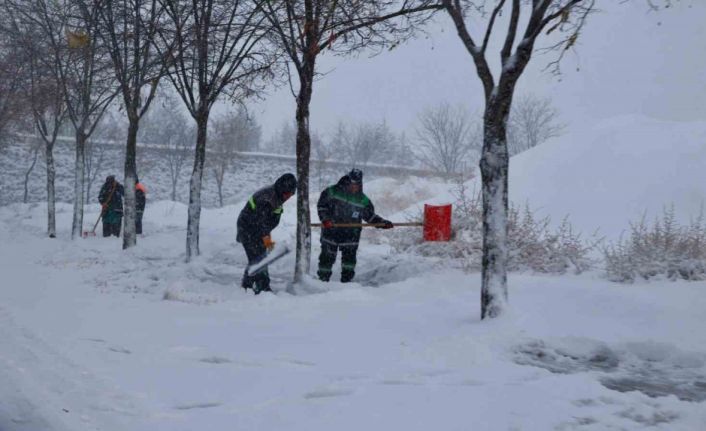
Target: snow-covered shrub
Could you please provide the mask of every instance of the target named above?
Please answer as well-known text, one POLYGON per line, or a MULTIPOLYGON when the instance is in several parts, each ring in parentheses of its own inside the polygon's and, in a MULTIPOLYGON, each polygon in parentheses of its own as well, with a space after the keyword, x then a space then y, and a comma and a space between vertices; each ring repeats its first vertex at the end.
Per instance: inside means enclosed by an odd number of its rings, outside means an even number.
POLYGON ((616 243, 608 244, 603 250, 608 278, 620 282, 632 282, 639 278, 647 279, 663 275, 669 279, 700 280, 706 279, 706 228, 703 213, 694 221, 687 225, 681 225, 676 221, 674 208, 663 209, 663 215, 657 218, 650 228, 643 217, 639 223, 631 223, 631 231, 628 239, 621 239, 616 243))
MULTIPOLYGON (((509 209, 508 222, 509 260, 509 270, 514 271, 528 270, 543 273, 563 273, 572 270, 576 273, 583 272, 592 266, 594 262, 589 256, 592 249, 597 245, 597 241, 591 242, 584 241, 579 234, 574 232, 567 218, 556 228, 552 230, 550 217, 537 218, 528 205, 522 210, 513 206, 509 209)), ((480 270, 482 262, 482 202, 480 193, 468 190, 466 184, 459 182, 454 193, 455 197, 452 221, 452 239, 448 242, 423 242, 421 232, 413 236, 406 232, 393 232, 390 243, 400 251, 410 251, 424 255, 461 260, 465 268, 472 271, 480 270)))

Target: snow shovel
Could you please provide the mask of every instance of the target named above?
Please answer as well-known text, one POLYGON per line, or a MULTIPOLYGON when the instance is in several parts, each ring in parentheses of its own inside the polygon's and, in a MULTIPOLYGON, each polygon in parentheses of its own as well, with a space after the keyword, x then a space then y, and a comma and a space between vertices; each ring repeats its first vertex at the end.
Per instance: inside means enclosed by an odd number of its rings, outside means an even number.
MULTIPOLYGON (((386 223, 333 223, 332 227, 350 228, 359 227, 363 228, 372 227, 384 227, 386 223)), ((405 222, 403 223, 393 223, 394 227, 403 227, 410 226, 419 227, 423 227, 425 223, 419 222, 405 222)), ((314 227, 321 227, 324 225, 321 223, 312 223, 311 226, 314 227)))
MULTIPOLYGON (((448 242, 451 238, 451 225, 452 207, 450 204, 444 205, 434 205, 424 204, 424 222, 393 223, 394 227, 423 227, 423 241, 441 241, 448 242)), ((334 223, 331 227, 351 228, 384 227, 384 223, 334 223)), ((311 227, 322 227, 323 223, 312 223, 311 227)))
POLYGON ((94 237, 96 234, 95 232, 98 224, 103 216, 104 212, 104 210, 102 209, 96 222, 93 227, 94 228, 90 231, 83 231, 82 234, 83 237, 86 238, 90 236, 94 237))
POLYGON ((286 255, 291 251, 286 244, 276 247, 270 252, 260 261, 247 267, 247 274, 250 276, 256 275, 256 274, 265 270, 269 265, 278 260, 286 255))
POLYGON ((96 231, 97 226, 104 214, 112 198, 114 192, 117 186, 117 181, 111 190, 106 203, 101 205, 101 211, 98 218, 91 231, 82 231, 82 237, 86 238, 90 236, 96 236, 95 229, 96 231))

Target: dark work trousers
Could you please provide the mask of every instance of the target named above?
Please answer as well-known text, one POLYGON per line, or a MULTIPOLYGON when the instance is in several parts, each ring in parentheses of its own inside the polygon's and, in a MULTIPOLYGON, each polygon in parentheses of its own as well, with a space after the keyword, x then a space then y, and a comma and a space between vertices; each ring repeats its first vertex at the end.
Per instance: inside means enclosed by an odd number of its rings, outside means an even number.
POLYGON ((119 237, 121 231, 122 217, 118 217, 116 223, 107 223, 103 220, 103 237, 108 237, 112 235, 119 237))
POLYGON ((137 211, 136 214, 136 223, 135 221, 136 227, 136 234, 142 234, 142 221, 144 212, 142 211, 137 211))
MULTIPOLYGON (((241 285, 245 289, 253 289, 255 293, 259 293, 261 291, 270 291, 270 280, 268 270, 267 268, 264 269, 252 276, 248 274, 248 270, 246 266, 241 285)), ((242 243, 248 259, 248 266, 252 265, 262 260, 267 255, 266 250, 261 238, 245 238, 242 243)))
POLYGON ((340 248, 342 256, 342 261, 341 282, 349 282, 354 278, 357 255, 358 243, 345 243, 337 244, 322 238, 321 245, 321 252, 319 258, 319 265, 317 274, 320 280, 325 281, 329 281, 331 276, 333 266, 336 260, 337 252, 340 248))

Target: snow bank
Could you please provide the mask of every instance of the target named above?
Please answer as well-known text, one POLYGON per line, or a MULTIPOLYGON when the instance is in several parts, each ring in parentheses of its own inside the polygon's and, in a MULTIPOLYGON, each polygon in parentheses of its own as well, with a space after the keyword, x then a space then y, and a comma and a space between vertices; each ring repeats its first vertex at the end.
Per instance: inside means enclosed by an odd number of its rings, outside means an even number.
POLYGON ((663 207, 673 204, 679 219, 685 221, 697 216, 706 200, 706 122, 674 122, 660 121, 642 116, 623 116, 601 122, 592 127, 570 133, 512 158, 510 164, 510 200, 521 205, 526 203, 557 221, 568 215, 574 226, 588 235, 597 229, 609 238, 617 238, 629 225, 629 221, 638 221, 645 213, 649 220, 661 213, 663 207))

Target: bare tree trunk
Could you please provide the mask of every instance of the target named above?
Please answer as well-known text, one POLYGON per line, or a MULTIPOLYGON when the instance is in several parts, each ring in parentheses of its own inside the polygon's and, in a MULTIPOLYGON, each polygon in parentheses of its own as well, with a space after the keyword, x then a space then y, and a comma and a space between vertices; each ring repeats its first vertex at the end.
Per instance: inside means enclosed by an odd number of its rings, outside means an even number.
POLYGON ((124 171, 124 186, 125 190, 123 212, 123 250, 136 246, 136 228, 135 224, 136 210, 136 199, 135 195, 136 175, 136 149, 137 135, 139 127, 139 120, 136 115, 130 115, 129 122, 126 149, 124 171))
POLYGON ((507 147, 506 126, 512 93, 500 94, 498 97, 507 99, 498 102, 494 95, 487 104, 484 116, 484 140, 480 165, 482 180, 483 214, 483 246, 481 308, 481 319, 498 317, 503 311, 508 300, 507 283, 508 243, 507 238, 508 200, 508 177, 509 159, 507 147))
POLYGON ((36 164, 38 156, 39 150, 37 146, 32 149, 32 161, 29 167, 25 173, 24 182, 24 190, 23 203, 28 203, 28 184, 30 176, 36 164))
POLYGON ((92 182, 93 182, 89 174, 89 178, 86 179, 86 191, 85 198, 86 202, 90 202, 90 198, 91 196, 90 192, 92 187, 92 182))
POLYGON ((298 183, 297 198, 297 230, 296 257, 294 282, 300 282, 305 274, 309 274, 311 253, 311 239, 309 193, 310 154, 311 140, 309 125, 309 118, 310 114, 309 107, 311 100, 313 88, 313 81, 314 61, 312 59, 305 64, 304 71, 300 76, 300 90, 297 99, 296 119, 297 125, 296 150, 297 157, 296 162, 298 183))
POLYGON ((87 145, 85 155, 86 159, 85 166, 86 177, 85 182, 85 187, 86 191, 85 196, 87 201, 90 201, 92 186, 96 179, 99 171, 101 170, 103 163, 105 148, 92 141, 91 143, 87 145), (98 156, 97 160, 94 160, 96 150, 98 152, 98 156))
POLYGON ((168 160, 169 169, 171 184, 171 200, 175 202, 176 200, 176 191, 179 172, 179 168, 177 167, 176 154, 169 154, 173 151, 178 151, 178 149, 173 149, 170 140, 168 145, 167 162, 168 160))
POLYGON ((194 165, 190 181, 190 189, 187 226, 186 257, 187 262, 191 260, 192 256, 197 256, 200 254, 199 243, 199 234, 201 203, 201 192, 205 159, 205 154, 207 135, 207 128, 209 112, 200 109, 196 117, 197 127, 197 139, 195 152, 194 165))
POLYGON ((81 236, 82 232, 84 198, 84 192, 85 164, 85 145, 87 137, 83 129, 76 130, 76 144, 75 167, 74 202, 72 227, 71 240, 81 236))
POLYGON ((47 142, 45 147, 46 165, 47 197, 47 211, 48 218, 47 233, 50 238, 56 238, 56 220, 55 197, 55 168, 53 152, 54 143, 47 142))
POLYGON ((223 172, 219 173, 216 173, 217 191, 218 191, 219 201, 219 205, 222 209, 223 205, 223 197, 222 190, 224 174, 223 172))

